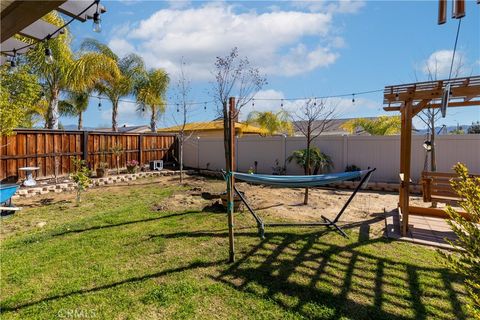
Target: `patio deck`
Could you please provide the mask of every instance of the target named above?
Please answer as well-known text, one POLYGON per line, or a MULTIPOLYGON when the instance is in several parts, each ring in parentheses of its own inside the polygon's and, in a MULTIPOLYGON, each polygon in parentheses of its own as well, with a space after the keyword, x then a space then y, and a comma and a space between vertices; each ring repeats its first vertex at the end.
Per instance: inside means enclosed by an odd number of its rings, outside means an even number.
POLYGON ((454 240, 457 238, 455 234, 445 220, 446 219, 432 217, 411 215, 409 218, 409 229, 408 236, 401 237, 401 228, 400 219, 397 209, 394 213, 386 218, 386 233, 387 237, 396 239, 445 249, 454 250, 455 248, 450 245, 445 239, 454 240))

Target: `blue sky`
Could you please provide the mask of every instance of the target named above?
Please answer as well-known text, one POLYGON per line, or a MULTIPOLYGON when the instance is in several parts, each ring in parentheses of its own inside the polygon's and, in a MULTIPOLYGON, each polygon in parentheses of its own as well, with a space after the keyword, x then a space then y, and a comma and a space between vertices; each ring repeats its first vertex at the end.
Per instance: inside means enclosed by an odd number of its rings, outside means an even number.
MULTIPOLYGON (((242 56, 246 56, 266 74, 269 84, 256 94, 257 98, 282 98, 324 96, 381 89, 386 85, 428 80, 426 66, 437 70, 440 78, 447 78, 458 21, 450 18, 445 25, 437 26, 437 1, 346 1, 338 2, 316 1, 240 1, 236 2, 166 1, 131 1, 102 1, 109 11, 102 16, 102 34, 93 33, 89 23, 73 23, 74 47, 85 38, 92 37, 110 45, 119 56, 132 52, 142 55, 148 67, 165 68, 173 80, 168 95, 170 103, 174 102, 173 85, 178 77, 178 67, 183 56, 187 64, 185 71, 192 81, 191 101, 210 101, 209 90, 211 86, 213 65, 216 56, 224 56, 236 45, 242 56)), ((473 1, 467 1, 467 15, 462 21, 456 59, 461 62, 460 75, 480 74, 480 6, 473 1)), ((356 96, 353 104, 350 97, 333 100, 341 117, 358 117, 385 114, 382 109, 382 92, 356 96)), ((85 127, 111 126, 111 104, 103 98, 100 111, 97 99, 92 99, 85 115, 85 127)), ((471 107, 450 109, 446 118, 440 120, 439 124, 467 124, 480 119, 480 110, 471 107)), ((136 115, 134 103, 121 103, 119 123, 131 125, 148 124, 149 120, 136 115)), ((216 108, 209 103, 205 111, 202 104, 191 110, 191 121, 208 121, 216 116, 216 108)), ((252 110, 279 110, 281 101, 256 101, 254 106, 246 106, 243 115, 252 110)), ((175 124, 176 107, 170 106, 159 123, 160 127, 175 124)), ((60 119, 64 125, 76 123, 74 118, 60 119)), ((284 107, 293 111, 296 103, 285 103, 284 107)), ((416 127, 422 127, 421 121, 416 120, 416 127)), ((127 101, 134 97, 125 97, 127 101)))

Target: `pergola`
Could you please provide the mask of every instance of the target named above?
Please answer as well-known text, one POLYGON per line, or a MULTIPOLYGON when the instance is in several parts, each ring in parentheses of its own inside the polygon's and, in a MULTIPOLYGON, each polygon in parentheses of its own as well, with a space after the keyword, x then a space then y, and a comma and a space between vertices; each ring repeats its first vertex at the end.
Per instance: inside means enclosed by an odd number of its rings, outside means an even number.
POLYGON ((450 88, 450 93, 448 101, 448 108, 455 107, 480 106, 480 76, 472 76, 470 77, 460 78, 398 85, 386 86, 384 90, 384 111, 400 111, 401 115, 400 168, 400 177, 399 208, 402 218, 402 235, 406 235, 408 228, 408 218, 410 214, 441 216, 446 214, 442 209, 417 207, 410 205, 411 148, 412 132, 412 118, 425 108, 440 108, 442 105, 442 98, 445 89, 449 84, 450 88))
MULTIPOLYGON (((12 50, 23 47, 27 44, 14 36, 18 35, 35 40, 42 40, 48 35, 52 34, 58 27, 40 19, 45 15, 54 10, 84 23, 87 19, 91 19, 96 11, 96 6, 91 5, 94 0, 82 1, 74 0, 32 1, 10 0, 2 0, 0 8, 1 22, 0 43, 0 48, 4 55, 1 56, 1 64, 6 63, 6 56, 12 56, 12 50), (92 7, 86 10, 90 5, 92 7)), ((100 5, 98 10, 102 13, 106 12, 106 9, 100 5)), ((26 48, 23 50, 18 50, 17 53, 22 54, 29 50, 26 48)))

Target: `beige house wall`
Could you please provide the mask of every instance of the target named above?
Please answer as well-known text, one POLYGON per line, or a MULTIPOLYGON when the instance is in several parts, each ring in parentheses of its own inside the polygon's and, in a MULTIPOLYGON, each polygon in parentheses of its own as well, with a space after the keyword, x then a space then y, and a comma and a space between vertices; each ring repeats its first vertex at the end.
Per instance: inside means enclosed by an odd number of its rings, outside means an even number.
MULTIPOLYGON (((375 181, 398 182, 400 155, 400 141, 399 136, 322 136, 314 141, 314 145, 332 158, 335 166, 334 171, 339 172, 343 171, 347 165, 356 165, 363 169, 376 166, 377 170, 372 179, 375 181)), ((301 137, 289 137, 275 136, 271 137, 245 136, 236 139, 237 149, 237 170, 245 172, 257 162, 258 173, 272 174, 276 159, 282 165, 286 162, 287 174, 303 174, 302 169, 294 163, 289 163, 285 160, 294 151, 306 147, 305 138, 301 137)), ((437 171, 451 172, 452 165, 458 162, 466 163, 472 173, 480 173, 480 135, 444 135, 436 137, 437 157, 437 171)), ((225 168, 223 142, 222 138, 202 137, 198 139, 193 137, 186 142, 184 160, 187 167, 217 170, 225 168)), ((424 136, 412 136, 412 180, 415 182, 419 180, 424 164, 425 151, 422 147, 424 136)))

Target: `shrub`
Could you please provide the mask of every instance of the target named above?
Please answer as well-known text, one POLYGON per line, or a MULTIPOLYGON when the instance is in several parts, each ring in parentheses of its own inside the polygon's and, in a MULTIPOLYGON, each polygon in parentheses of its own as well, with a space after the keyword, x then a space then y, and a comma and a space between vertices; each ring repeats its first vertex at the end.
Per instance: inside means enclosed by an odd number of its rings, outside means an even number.
POLYGON ((480 319, 480 229, 479 225, 480 221, 480 178, 469 176, 468 169, 464 164, 458 163, 454 168, 459 177, 457 181, 452 180, 451 183, 454 189, 461 198, 460 205, 465 212, 470 216, 470 221, 466 219, 449 205, 446 210, 451 219, 447 221, 459 239, 448 242, 454 247, 464 249, 456 253, 450 254, 440 252, 447 260, 448 265, 452 270, 461 274, 465 277, 465 283, 470 300, 468 307, 476 319, 480 319))
POLYGON ((76 198, 77 206, 81 200, 81 193, 87 189, 91 183, 91 179, 89 177, 91 173, 89 168, 86 165, 85 160, 80 160, 73 157, 71 159, 75 172, 70 175, 71 179, 75 182, 76 186, 75 186, 77 193, 76 198))

